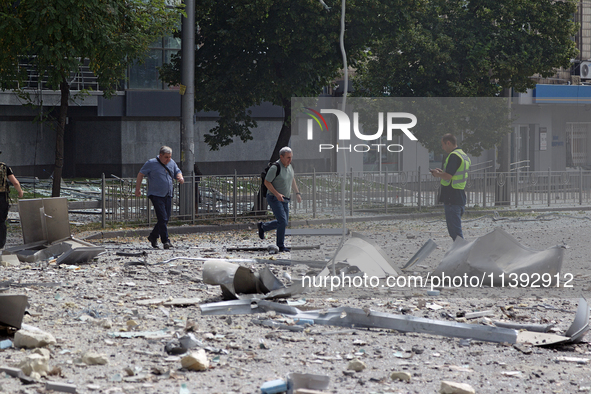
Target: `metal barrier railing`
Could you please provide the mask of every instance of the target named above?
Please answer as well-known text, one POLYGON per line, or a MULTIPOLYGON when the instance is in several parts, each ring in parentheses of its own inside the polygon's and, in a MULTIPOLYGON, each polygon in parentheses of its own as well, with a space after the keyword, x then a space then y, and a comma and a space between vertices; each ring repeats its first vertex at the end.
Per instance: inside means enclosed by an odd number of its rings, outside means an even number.
MULTIPOLYGON (((291 214, 315 217, 322 215, 340 215, 342 211, 342 195, 341 182, 345 182, 344 205, 348 215, 368 213, 387 214, 437 206, 440 187, 439 179, 420 171, 400 172, 349 172, 344 175, 340 173, 305 173, 296 175, 297 184, 302 196, 302 202, 298 203, 292 198, 290 205, 291 214)), ((484 170, 470 173, 466 189, 468 207, 489 207, 502 206, 523 207, 591 204, 591 171, 532 172, 520 171, 502 173, 484 170)), ((259 175, 235 175, 186 176, 184 185, 176 184, 171 220, 192 223, 222 219, 258 218, 268 210, 258 207, 257 198, 260 187, 259 175)), ((103 226, 107 223, 128 222, 140 224, 154 223, 155 215, 146 195, 146 184, 142 184, 142 197, 135 197, 135 178, 103 180, 102 206, 103 226)))

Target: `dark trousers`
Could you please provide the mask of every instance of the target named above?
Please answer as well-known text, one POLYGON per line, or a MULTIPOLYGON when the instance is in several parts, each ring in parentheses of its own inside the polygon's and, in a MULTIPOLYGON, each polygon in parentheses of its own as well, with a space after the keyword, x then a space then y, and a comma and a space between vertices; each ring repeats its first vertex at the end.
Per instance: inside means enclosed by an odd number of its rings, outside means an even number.
POLYGON ((168 237, 167 224, 169 219, 171 215, 171 207, 172 199, 170 195, 165 197, 161 197, 150 195, 149 197, 152 202, 157 218, 157 222, 153 230, 150 235, 150 238, 155 239, 160 238, 163 244, 169 241, 168 237))
POLYGON ((462 230, 461 218, 465 211, 465 206, 456 205, 444 204, 444 209, 448 231, 451 238, 455 241, 456 237, 464 238, 462 230))
POLYGON ((6 222, 10 205, 7 198, 7 193, 0 193, 0 248, 3 248, 5 246, 7 235, 7 231, 6 222))
POLYGON ((262 224, 262 227, 265 232, 277 229, 276 230, 276 243, 278 247, 285 247, 284 242, 286 226, 287 226, 289 219, 289 203, 286 201, 280 202, 273 194, 269 193, 267 195, 267 201, 273 212, 277 220, 275 220, 268 222, 262 224))

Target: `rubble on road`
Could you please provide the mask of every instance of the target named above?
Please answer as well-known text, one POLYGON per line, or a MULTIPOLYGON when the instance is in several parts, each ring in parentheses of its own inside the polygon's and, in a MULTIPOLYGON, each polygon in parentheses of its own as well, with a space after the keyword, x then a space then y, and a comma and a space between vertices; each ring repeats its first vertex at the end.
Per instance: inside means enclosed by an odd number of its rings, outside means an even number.
MULTIPOLYGON (((0 268, 0 295, 27 297, 20 329, 0 321, 0 385, 4 392, 35 393, 40 391, 106 393, 227 393, 260 392, 265 383, 280 379, 294 393, 375 392, 475 392, 487 394, 502 392, 582 391, 591 386, 587 334, 590 308, 579 297, 587 286, 584 269, 573 281, 580 295, 551 298, 536 289, 490 296, 485 292, 468 297, 458 296, 454 289, 440 288, 431 296, 422 288, 352 289, 337 294, 322 290, 266 300, 267 293, 236 294, 244 299, 223 300, 220 284, 205 284, 205 263, 215 260, 238 265, 253 275, 263 270, 282 285, 274 291, 283 291, 306 274, 317 275, 339 243, 331 237, 297 239, 297 243, 320 244, 320 249, 299 250, 277 259, 264 251, 226 251, 227 244, 260 245, 255 232, 240 231, 174 236, 175 250, 152 250, 145 239, 124 238, 95 241, 91 244, 106 251, 83 264, 56 264, 51 257, 0 268), (15 346, 16 338, 34 327, 54 337, 31 348, 15 346), (516 342, 488 340, 500 332, 518 333, 516 342), (453 327, 465 330, 463 337, 449 336, 453 327), (482 339, 471 334, 479 331, 490 334, 482 339), (442 335, 429 331, 438 323, 442 335)), ((361 223, 352 225, 352 230, 375 231, 370 240, 380 248, 394 266, 401 267, 430 239, 438 244, 428 256, 411 265, 412 274, 432 272, 450 245, 444 225, 424 225, 419 222, 390 221, 382 223, 361 223)), ((565 224, 560 231, 571 246, 568 259, 564 259, 562 272, 574 270, 573 262, 586 269, 586 222, 565 224)), ((527 223, 502 222, 513 234, 522 231, 519 241, 542 249, 556 235, 544 227, 536 233, 527 223)), ((490 227, 467 228, 465 234, 489 233, 490 227)), ((10 247, 23 243, 12 234, 10 247)), ((553 220, 552 229, 562 222, 553 220)))

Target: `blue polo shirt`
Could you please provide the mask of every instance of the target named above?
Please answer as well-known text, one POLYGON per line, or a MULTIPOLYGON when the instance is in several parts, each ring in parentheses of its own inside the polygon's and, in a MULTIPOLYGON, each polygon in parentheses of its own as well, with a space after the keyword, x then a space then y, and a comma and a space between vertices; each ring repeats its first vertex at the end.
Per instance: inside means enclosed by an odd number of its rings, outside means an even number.
POLYGON ((168 172, 156 157, 147 161, 143 166, 139 172, 148 178, 148 196, 152 195, 160 197, 165 197, 168 195, 173 196, 173 177, 175 178, 181 171, 172 158, 166 166, 169 170, 168 172))

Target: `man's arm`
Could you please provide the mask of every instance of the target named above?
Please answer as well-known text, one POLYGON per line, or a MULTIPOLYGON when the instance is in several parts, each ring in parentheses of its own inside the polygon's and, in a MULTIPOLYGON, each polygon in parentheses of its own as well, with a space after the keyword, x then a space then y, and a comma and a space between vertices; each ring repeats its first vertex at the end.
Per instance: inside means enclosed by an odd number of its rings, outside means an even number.
POLYGON ((451 179, 453 175, 449 174, 438 168, 431 170, 431 174, 435 177, 443 179, 447 181, 448 181, 451 179))
POLYGON ((14 175, 12 174, 7 177, 9 181, 10 181, 17 191, 18 193, 18 197, 21 198, 23 197, 23 191, 21 187, 20 183, 14 175))
POLYGON ((292 181, 292 190, 295 190, 296 198, 297 202, 300 203, 301 203, 302 199, 301 197, 301 193, 300 193, 295 180, 295 175, 292 181))
POLYGON ((267 188, 272 194, 276 196, 279 201, 283 202, 284 201, 283 197, 285 197, 277 191, 274 187, 271 182, 270 182, 265 179, 264 183, 267 188))
POLYGON ((445 171, 439 168, 434 169, 430 170, 433 176, 439 178, 443 179, 446 181, 450 181, 457 171, 461 164, 461 160, 457 154, 453 154, 449 159, 445 169, 445 171))
POLYGON ((175 176, 176 180, 181 184, 185 183, 184 182, 184 178, 182 173, 176 162, 174 162, 175 172, 176 175, 175 176))
POLYGON ((144 176, 140 171, 137 176, 136 183, 135 195, 138 197, 142 196, 141 195, 141 186, 144 176))

